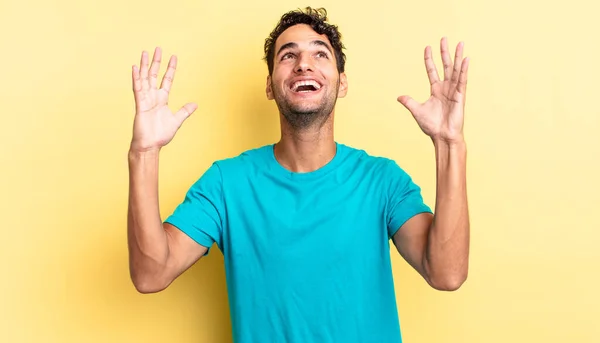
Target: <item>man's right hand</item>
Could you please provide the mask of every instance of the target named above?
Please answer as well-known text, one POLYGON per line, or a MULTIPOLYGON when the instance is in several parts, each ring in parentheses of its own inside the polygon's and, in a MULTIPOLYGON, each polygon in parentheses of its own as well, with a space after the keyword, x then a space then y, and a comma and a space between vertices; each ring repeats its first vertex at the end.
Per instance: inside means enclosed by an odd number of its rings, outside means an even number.
POLYGON ((171 141, 181 125, 197 108, 197 103, 188 103, 173 114, 168 106, 168 98, 173 81, 177 64, 177 56, 171 56, 167 70, 161 82, 160 88, 157 87, 157 81, 162 55, 162 50, 156 47, 151 66, 148 62, 149 60, 147 51, 142 52, 140 67, 132 66, 132 73, 133 89, 136 107, 133 131, 133 136, 130 149, 137 152, 143 152, 153 150, 159 150, 171 141))

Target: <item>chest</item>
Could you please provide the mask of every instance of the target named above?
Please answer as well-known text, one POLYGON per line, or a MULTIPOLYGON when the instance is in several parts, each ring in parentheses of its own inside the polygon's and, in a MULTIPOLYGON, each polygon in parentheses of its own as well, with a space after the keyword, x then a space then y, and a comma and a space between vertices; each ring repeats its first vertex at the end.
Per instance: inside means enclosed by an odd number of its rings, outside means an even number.
POLYGON ((227 201, 227 224, 223 236, 226 257, 240 261, 260 260, 263 265, 276 265, 289 266, 300 262, 305 266, 309 255, 315 264, 330 264, 346 258, 366 247, 370 249, 381 249, 387 245, 385 210, 385 199, 374 184, 347 181, 345 182, 325 182, 310 184, 292 184, 273 186, 250 185, 233 193, 227 201))

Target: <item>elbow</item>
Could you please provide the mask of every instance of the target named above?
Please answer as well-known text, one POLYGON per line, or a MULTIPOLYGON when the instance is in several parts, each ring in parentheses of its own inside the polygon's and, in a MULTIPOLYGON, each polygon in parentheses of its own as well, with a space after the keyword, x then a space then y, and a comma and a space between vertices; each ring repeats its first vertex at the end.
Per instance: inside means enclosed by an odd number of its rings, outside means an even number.
POLYGON ((446 275, 442 277, 432 278, 429 280, 429 284, 435 289, 441 291, 445 291, 449 292, 456 291, 463 285, 467 278, 467 273, 459 273, 452 275, 446 275))
POLYGON ((168 287, 168 283, 163 282, 158 278, 151 275, 142 276, 132 273, 131 276, 131 280, 137 292, 144 294, 148 294, 157 293, 162 291, 168 287))
POLYGON ((152 284, 146 283, 134 282, 134 286, 137 292, 141 294, 150 294, 157 293, 162 291, 167 287, 158 287, 152 284))

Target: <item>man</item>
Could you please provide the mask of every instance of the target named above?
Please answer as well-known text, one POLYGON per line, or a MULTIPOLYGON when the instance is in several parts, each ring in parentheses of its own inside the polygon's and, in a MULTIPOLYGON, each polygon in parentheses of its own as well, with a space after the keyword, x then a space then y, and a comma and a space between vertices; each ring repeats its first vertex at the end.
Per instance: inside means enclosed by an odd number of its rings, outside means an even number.
POLYGON ((150 66, 147 52, 142 52, 141 68, 133 67, 133 82, 136 107, 133 136, 129 152, 130 188, 128 231, 131 277, 138 291, 145 293, 161 291, 199 259, 216 243, 224 255, 234 341, 239 343, 258 342, 294 342, 395 343, 401 341, 389 251, 391 238, 403 258, 436 290, 457 290, 466 279, 468 266, 469 228, 466 189, 466 150, 462 130, 468 60, 462 58, 462 43, 457 46, 454 63, 449 55, 446 40, 440 41, 445 78, 439 79, 429 46, 425 50, 425 63, 431 86, 431 97, 421 105, 405 95, 397 99, 412 113, 423 132, 432 138, 437 165, 437 194, 434 214, 421 198, 420 189, 393 160, 373 156, 335 141, 332 133, 336 99, 346 95, 348 84, 344 70, 345 57, 338 28, 328 24, 325 10, 308 9, 286 13, 265 43, 265 57, 269 70, 266 86, 266 97, 275 100, 280 112, 281 138, 277 143, 247 151, 236 157, 215 162, 189 190, 184 200, 164 223, 160 219, 157 187, 159 149, 170 142, 179 127, 198 106, 190 102, 173 115, 166 105, 177 62, 173 56, 159 88, 157 78, 162 50, 156 49, 150 66))

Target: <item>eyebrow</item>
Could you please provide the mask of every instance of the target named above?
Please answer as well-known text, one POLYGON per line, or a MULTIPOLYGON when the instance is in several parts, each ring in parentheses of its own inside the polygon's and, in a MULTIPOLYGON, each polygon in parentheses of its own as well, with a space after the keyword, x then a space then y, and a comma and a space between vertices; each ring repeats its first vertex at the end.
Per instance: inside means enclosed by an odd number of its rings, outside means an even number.
MULTIPOLYGON (((280 56, 281 52, 287 49, 291 49, 299 47, 298 46, 298 44, 294 42, 290 42, 281 46, 276 55, 276 56, 280 56)), ((325 42, 321 40, 314 40, 310 42, 310 45, 314 45, 321 46, 325 47, 332 55, 334 53, 333 52, 330 46, 325 42)))

